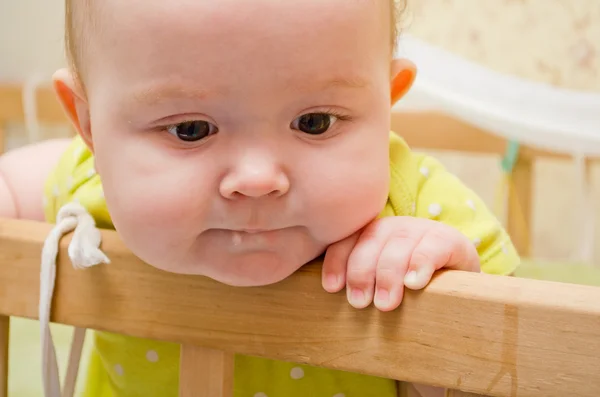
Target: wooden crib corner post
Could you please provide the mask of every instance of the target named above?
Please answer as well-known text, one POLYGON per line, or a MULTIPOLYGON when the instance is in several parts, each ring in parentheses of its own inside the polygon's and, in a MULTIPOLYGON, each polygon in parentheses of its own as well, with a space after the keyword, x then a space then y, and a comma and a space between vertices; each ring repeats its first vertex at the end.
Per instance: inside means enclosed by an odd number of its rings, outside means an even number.
POLYGON ((10 317, 6 316, 0 315, 0 397, 8 397, 8 370, 9 348, 9 339, 10 317))
POLYGON ((227 352, 186 344, 181 346, 179 388, 179 397, 193 397, 197 396, 214 397, 233 397, 233 389, 234 354, 227 352))
POLYGON ((531 252, 531 243, 530 239, 532 228, 532 198, 534 159, 529 156, 520 155, 517 160, 514 166, 512 176, 512 182, 509 188, 507 223, 507 230, 512 239, 518 254, 524 257, 530 256, 531 252))

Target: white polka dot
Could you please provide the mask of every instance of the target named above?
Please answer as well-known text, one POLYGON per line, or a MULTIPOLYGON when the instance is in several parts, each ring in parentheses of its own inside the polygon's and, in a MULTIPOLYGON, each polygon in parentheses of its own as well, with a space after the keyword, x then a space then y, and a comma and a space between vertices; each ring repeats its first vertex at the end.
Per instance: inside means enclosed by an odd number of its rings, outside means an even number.
POLYGON ((442 207, 441 205, 437 203, 434 203, 429 205, 428 210, 430 215, 435 217, 440 215, 442 211, 442 207))
POLYGON ((103 190, 100 190, 99 194, 99 198, 102 199, 104 199, 105 198, 103 190))
POLYGON ((73 186, 73 177, 71 176, 70 175, 67 179, 67 181, 66 186, 67 184, 67 189, 69 189, 70 190, 73 186))
POLYGON ((502 248, 501 248, 503 253, 506 254, 508 253, 508 249, 506 245, 507 244, 502 244, 502 248))
POLYGON ((88 171, 87 175, 90 179, 92 177, 96 174, 96 170, 93 168, 92 168, 88 171))
POLYGON ((298 367, 293 367, 290 373, 291 378, 294 379, 300 379, 304 377, 304 371, 302 368, 298 367))
POLYGON ((148 350, 146 354, 146 359, 150 362, 155 363, 159 361, 159 357, 157 352, 153 350, 148 350))
POLYGON ((253 395, 255 396, 252 397, 268 397, 265 393, 261 392, 259 392, 253 395))
POLYGON ((473 210, 477 210, 476 209, 474 201, 469 199, 469 200, 466 201, 466 205, 473 210))
POLYGON ((336 394, 332 397, 345 397, 347 396, 343 393, 339 393, 337 394, 336 394))
POLYGON ((122 366, 123 365, 117 364, 114 366, 114 370, 117 375, 122 376, 124 374, 124 370, 122 366))
POLYGON ((479 238, 475 238, 473 241, 473 243, 475 247, 479 247, 481 243, 481 239, 479 238))
POLYGON ((420 172, 424 177, 428 177, 429 175, 429 169, 426 167, 424 166, 420 168, 420 172))

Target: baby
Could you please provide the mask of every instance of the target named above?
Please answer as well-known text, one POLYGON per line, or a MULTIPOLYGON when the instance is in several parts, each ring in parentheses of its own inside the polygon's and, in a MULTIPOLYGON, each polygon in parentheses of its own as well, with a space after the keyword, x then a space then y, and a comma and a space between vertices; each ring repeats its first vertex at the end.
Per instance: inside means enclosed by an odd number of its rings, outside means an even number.
MULTIPOLYGON (((510 239, 479 198, 432 158, 412 152, 401 138, 402 131, 390 132, 390 107, 410 88, 416 69, 409 61, 392 58, 396 35, 395 6, 391 0, 219 0, 139 0, 67 1, 67 45, 70 67, 55 74, 54 87, 79 136, 70 142, 50 141, 13 151, 0 158, 0 216, 54 221, 60 207, 76 200, 95 217, 99 227, 116 229, 129 249, 148 264, 170 272, 206 276, 233 286, 258 286, 279 282, 313 259, 323 256, 323 287, 331 293, 346 289, 349 303, 358 309, 373 305, 386 312, 400 306, 405 288, 425 288, 436 269, 449 268, 509 275, 520 262, 510 239)), ((97 331, 84 396, 177 396, 178 346, 97 331)), ((346 396, 398 396, 401 389, 395 381, 238 355, 235 370, 235 397, 346 396)))

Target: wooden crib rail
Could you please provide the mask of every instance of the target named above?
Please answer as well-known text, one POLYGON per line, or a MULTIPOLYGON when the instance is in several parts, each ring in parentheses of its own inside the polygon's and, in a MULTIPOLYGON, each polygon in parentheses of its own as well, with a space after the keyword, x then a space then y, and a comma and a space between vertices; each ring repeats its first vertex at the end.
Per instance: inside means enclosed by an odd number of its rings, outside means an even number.
MULTIPOLYGON (((198 346, 214 353, 211 360, 224 368, 229 366, 232 352, 266 357, 439 386, 493 396, 599 396, 600 390, 600 288, 452 271, 440 273, 423 292, 408 292, 401 309, 383 314, 374 309, 357 310, 350 307, 342 294, 329 295, 321 288, 319 264, 310 264, 282 283, 260 288, 232 288, 204 278, 169 274, 146 265, 127 250, 114 231, 103 231, 103 249, 113 263, 86 270, 73 270, 65 253, 71 236, 63 238, 60 251, 52 322, 198 346)), ((41 246, 52 225, 27 221, 0 220, 0 315, 36 318, 39 293, 39 271, 41 246)), ((198 362, 196 357, 186 354, 187 361, 198 362)), ((212 385, 220 390, 227 385, 212 385)))
MULTIPOLYGON (((6 122, 21 123, 25 121, 25 115, 23 105, 23 85, 19 84, 0 84, 0 123, 6 122)), ((49 83, 39 87, 36 91, 36 104, 37 116, 40 122, 45 123, 67 123, 68 120, 50 84, 49 83)))

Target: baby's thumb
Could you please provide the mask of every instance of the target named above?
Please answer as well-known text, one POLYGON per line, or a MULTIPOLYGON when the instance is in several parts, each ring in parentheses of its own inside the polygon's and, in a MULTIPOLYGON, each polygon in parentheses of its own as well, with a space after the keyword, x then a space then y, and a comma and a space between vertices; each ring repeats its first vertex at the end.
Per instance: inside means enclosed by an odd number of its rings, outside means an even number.
POLYGON ((326 252, 323 264, 322 275, 322 284, 324 289, 329 292, 334 293, 341 291, 346 284, 346 274, 348 266, 348 260, 357 241, 360 233, 356 233, 344 239, 329 246, 326 252))

